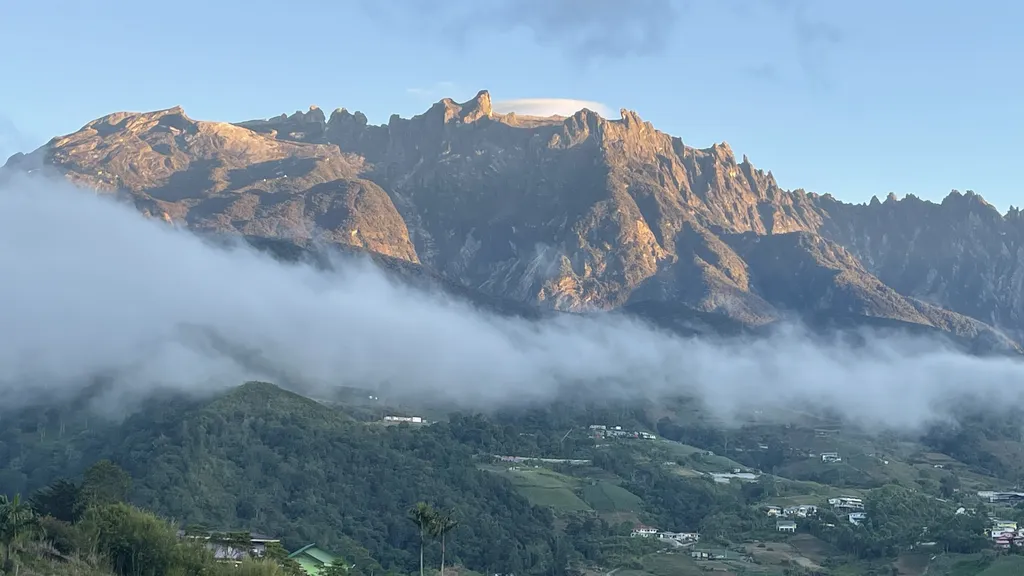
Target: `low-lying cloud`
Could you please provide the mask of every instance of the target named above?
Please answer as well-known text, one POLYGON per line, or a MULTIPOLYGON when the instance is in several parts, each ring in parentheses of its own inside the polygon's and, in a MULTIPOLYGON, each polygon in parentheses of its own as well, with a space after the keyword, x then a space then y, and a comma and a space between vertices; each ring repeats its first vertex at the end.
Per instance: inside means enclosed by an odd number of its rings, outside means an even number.
POLYGON ((766 340, 682 339, 621 316, 565 316, 539 322, 499 317, 445 297, 394 283, 364 260, 338 260, 337 271, 324 271, 305 264, 284 264, 242 245, 219 249, 189 232, 141 216, 131 207, 50 180, 19 176, 0 191, 0 343, 0 390, 7 406, 73 395, 99 374, 114 380, 110 400, 166 388, 208 394, 257 377, 314 392, 342 385, 372 387, 385 385, 405 395, 447 399, 465 406, 482 407, 550 399, 567 385, 588 387, 591 397, 698 395, 723 416, 739 409, 785 407, 804 401, 834 407, 850 418, 868 424, 909 428, 941 414, 941 407, 957 394, 1000 395, 1005 406, 1019 402, 1024 366, 1015 360, 974 358, 927 340, 891 337, 870 339, 866 346, 852 347, 840 340, 813 337, 793 326, 766 340))
POLYGON ((598 102, 574 99, 556 98, 528 98, 499 101, 492 103, 492 111, 502 114, 513 112, 520 115, 545 117, 552 116, 570 116, 584 108, 594 111, 604 117, 609 117, 611 110, 605 105, 598 102))

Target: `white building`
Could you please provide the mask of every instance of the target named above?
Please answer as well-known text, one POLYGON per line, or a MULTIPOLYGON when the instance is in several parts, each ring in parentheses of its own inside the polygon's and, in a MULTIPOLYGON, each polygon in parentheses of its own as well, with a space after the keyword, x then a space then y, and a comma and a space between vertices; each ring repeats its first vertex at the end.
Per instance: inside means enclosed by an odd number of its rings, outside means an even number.
POLYGON ((810 505, 801 505, 799 506, 794 506, 788 507, 783 510, 783 515, 787 517, 795 517, 804 518, 804 517, 816 515, 818 510, 816 506, 810 505))
POLYGON ((400 422, 419 423, 423 423, 422 417, 416 416, 407 417, 403 416, 385 416, 383 420, 390 422, 400 422))
POLYGON ((980 491, 976 494, 990 503, 1005 502, 1019 502, 1024 500, 1024 492, 1008 492, 986 491, 980 491))
POLYGON ((828 503, 835 509, 860 510, 864 509, 863 499, 850 497, 838 497, 828 499, 828 503))
POLYGON ((637 524, 632 531, 631 534, 632 537, 643 537, 645 538, 657 535, 659 531, 655 528, 641 524, 637 524))
POLYGON ((731 480, 735 479, 743 481, 754 481, 758 479, 758 474, 741 472, 739 473, 708 473, 716 483, 728 484, 731 480))
POLYGON ((680 543, 693 542, 699 541, 699 533, 681 533, 661 532, 657 534, 661 539, 672 540, 680 543))

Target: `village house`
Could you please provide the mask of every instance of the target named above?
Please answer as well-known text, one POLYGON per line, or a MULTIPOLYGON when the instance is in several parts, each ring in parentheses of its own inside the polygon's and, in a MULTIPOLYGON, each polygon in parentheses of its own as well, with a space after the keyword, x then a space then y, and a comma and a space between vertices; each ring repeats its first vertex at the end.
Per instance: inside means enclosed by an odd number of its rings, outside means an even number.
POLYGON ((269 544, 280 544, 280 539, 251 532, 226 532, 179 530, 177 534, 179 538, 200 541, 213 553, 215 560, 223 562, 240 563, 247 557, 263 557, 269 544))
POLYGON ((778 532, 792 533, 796 532, 797 525, 795 521, 786 520, 776 522, 776 528, 778 532))
POLYGON ((849 497, 828 498, 828 503, 834 510, 864 510, 864 505, 863 500, 859 498, 849 497))
POLYGON ((318 576, 323 569, 331 565, 340 558, 320 548, 316 545, 311 543, 288 555, 288 558, 295 560, 308 576, 318 576))
POLYGON ((848 521, 852 524, 856 525, 860 525, 862 521, 867 518, 867 514, 864 512, 853 512, 848 515, 848 521))
POLYGON ((1009 549, 1011 546, 1016 547, 1024 546, 1024 529, 1016 528, 1016 522, 993 519, 991 526, 986 531, 991 539, 993 544, 997 548, 1009 549))
POLYGON ((654 434, 648 432, 632 430, 625 430, 622 426, 614 425, 593 424, 589 426, 590 434, 595 438, 631 438, 638 439, 653 440, 657 438, 654 434))
POLYGON ((623 430, 621 426, 608 426, 605 432, 605 436, 610 437, 625 437, 628 433, 627 431, 623 430))
POLYGON ((1024 492, 1008 492, 986 491, 980 491, 976 494, 981 498, 986 500, 990 503, 1015 503, 1024 501, 1024 492))
POLYGON ((783 511, 782 507, 774 506, 768 506, 764 509, 766 510, 766 515, 772 517, 776 517, 782 515, 783 511))
POLYGON ((798 506, 794 506, 786 507, 783 511, 783 515, 787 517, 793 517, 804 518, 808 516, 812 516, 817 514, 818 508, 812 505, 800 505, 798 506))
POLYGON ((384 417, 384 420, 388 422, 398 422, 419 423, 423 423, 422 417, 416 416, 407 417, 405 416, 393 416, 389 415, 384 417))
POLYGON ((1017 522, 993 518, 991 521, 991 532, 1006 532, 1017 531, 1018 527, 1017 522))
POLYGON ((648 537, 657 535, 659 531, 657 528, 652 527, 641 524, 636 524, 633 529, 631 533, 631 537, 642 537, 646 538, 648 537))
POLYGON ((744 481, 754 481, 758 479, 759 475, 751 472, 745 472, 738 468, 734 468, 731 473, 708 473, 716 483, 728 484, 733 479, 744 481))
POLYGON ((994 547, 1004 549, 1009 549, 1011 546, 1018 545, 1013 533, 1007 534, 1000 534, 997 536, 993 536, 993 543, 994 547))
POLYGON ((823 452, 820 456, 822 462, 827 463, 835 463, 842 462, 842 459, 837 452, 823 452))
POLYGON ((660 539, 669 540, 682 544, 683 543, 699 542, 699 533, 682 533, 660 532, 658 535, 660 539))
POLYGON ((690 552, 691 558, 698 560, 731 560, 750 561, 749 557, 724 549, 709 549, 707 550, 694 550, 690 552))

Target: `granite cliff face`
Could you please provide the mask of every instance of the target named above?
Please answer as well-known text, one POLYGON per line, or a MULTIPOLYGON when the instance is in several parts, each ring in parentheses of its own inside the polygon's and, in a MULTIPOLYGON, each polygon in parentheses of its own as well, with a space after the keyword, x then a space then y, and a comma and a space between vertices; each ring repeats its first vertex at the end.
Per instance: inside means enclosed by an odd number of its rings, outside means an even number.
POLYGON ((474 290, 560 310, 611 309, 653 302, 721 313, 748 325, 764 324, 792 314, 840 314, 899 320, 938 328, 963 336, 1002 340, 994 325, 1019 341, 1023 335, 1024 219, 1016 209, 1002 216, 973 193, 951 195, 940 205, 911 198, 859 205, 841 204, 830 197, 780 189, 772 175, 735 156, 726 143, 699 150, 657 130, 628 109, 613 121, 584 109, 569 117, 536 118, 494 114, 487 91, 466 102, 440 101, 423 114, 405 120, 394 115, 385 126, 369 125, 365 116, 339 108, 328 117, 319 109, 236 124, 193 121, 180 108, 141 114, 118 113, 100 119, 29 154, 13 156, 7 168, 55 170, 76 182, 126 195, 142 212, 200 230, 303 241, 315 238, 372 251, 422 266, 474 290))

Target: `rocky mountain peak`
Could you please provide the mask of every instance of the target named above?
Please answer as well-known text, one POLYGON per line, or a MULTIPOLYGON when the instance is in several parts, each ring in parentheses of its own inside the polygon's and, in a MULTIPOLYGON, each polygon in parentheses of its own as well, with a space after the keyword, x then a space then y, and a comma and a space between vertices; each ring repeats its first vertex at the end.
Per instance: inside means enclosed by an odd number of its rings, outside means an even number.
POLYGON ((334 125, 344 125, 350 123, 352 123, 358 126, 366 126, 368 123, 368 119, 362 112, 358 111, 353 114, 349 112, 346 108, 342 107, 336 109, 331 115, 328 124, 329 126, 334 125))
POLYGON ((625 109, 627 108, 620 108, 620 120, 627 126, 640 126, 645 124, 642 119, 636 111, 625 109))
POLYGON ((718 158, 723 161, 733 164, 735 164, 735 156, 733 151, 728 143, 724 141, 720 143, 716 143, 711 146, 710 151, 718 158))
POLYGON ((254 120, 242 122, 235 125, 260 133, 269 134, 279 139, 303 142, 321 142, 327 130, 327 122, 324 112, 318 107, 312 104, 307 112, 297 111, 290 115, 282 114, 276 117, 263 120, 254 120))
POLYGON ((998 214, 997 209, 989 203, 980 195, 969 189, 963 193, 954 189, 942 200, 941 204, 946 206, 953 207, 964 210, 977 210, 983 212, 994 212, 998 214))
POLYGON ((88 123, 77 133, 61 138, 54 138, 50 143, 59 143, 65 139, 84 132, 88 132, 103 137, 114 133, 139 134, 155 128, 172 131, 193 133, 197 132, 199 123, 189 117, 181 106, 176 106, 171 108, 149 112, 118 112, 107 115, 88 123))
POLYGON ((423 115, 427 117, 434 117, 441 116, 445 124, 455 121, 466 124, 475 122, 482 118, 489 118, 493 115, 490 95, 488 91, 482 89, 474 98, 462 103, 457 103, 450 98, 444 98, 433 106, 423 115))

